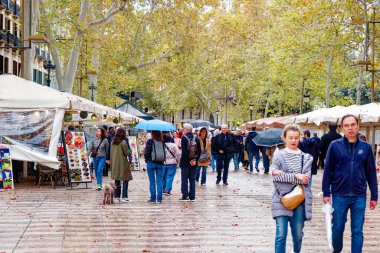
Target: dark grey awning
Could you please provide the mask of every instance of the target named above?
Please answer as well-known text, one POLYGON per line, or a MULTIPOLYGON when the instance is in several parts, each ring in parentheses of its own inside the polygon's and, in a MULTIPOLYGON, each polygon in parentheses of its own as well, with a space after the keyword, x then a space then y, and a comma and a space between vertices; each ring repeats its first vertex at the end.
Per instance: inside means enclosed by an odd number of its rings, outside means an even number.
POLYGON ((117 107, 116 109, 121 111, 126 112, 135 116, 141 118, 145 120, 151 120, 155 118, 149 115, 148 115, 138 108, 131 104, 127 102, 124 102, 124 103, 117 107))

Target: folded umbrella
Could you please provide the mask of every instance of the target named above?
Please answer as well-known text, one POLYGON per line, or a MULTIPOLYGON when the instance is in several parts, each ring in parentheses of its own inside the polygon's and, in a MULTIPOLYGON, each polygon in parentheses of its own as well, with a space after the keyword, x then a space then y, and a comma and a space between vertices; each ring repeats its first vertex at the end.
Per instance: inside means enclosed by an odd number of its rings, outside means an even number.
POLYGON ((331 221, 332 217, 333 209, 330 203, 326 203, 323 207, 322 210, 325 215, 326 234, 327 239, 330 249, 333 250, 332 243, 332 226, 331 221))
POLYGON ((257 134, 253 139, 254 143, 259 146, 263 146, 270 147, 275 146, 281 144, 285 143, 284 142, 281 136, 282 136, 282 129, 271 128, 263 131, 257 132, 257 134))
POLYGON ((176 129, 172 124, 167 122, 155 119, 156 120, 149 120, 140 122, 133 128, 149 131, 175 131, 176 129))

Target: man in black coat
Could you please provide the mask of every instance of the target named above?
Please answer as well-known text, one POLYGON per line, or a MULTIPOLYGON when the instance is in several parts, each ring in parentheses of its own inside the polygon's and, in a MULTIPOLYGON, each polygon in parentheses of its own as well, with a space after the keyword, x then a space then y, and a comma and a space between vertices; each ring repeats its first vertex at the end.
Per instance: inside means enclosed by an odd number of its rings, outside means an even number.
MULTIPOLYGON (((310 154, 313 158, 312 166, 311 169, 312 175, 316 175, 317 173, 317 163, 319 151, 319 145, 317 141, 313 138, 311 138, 311 134, 309 130, 305 130, 304 133, 304 140, 300 142, 299 147, 299 149, 305 153, 306 153, 310 154)), ((311 179, 310 182, 311 184, 311 179)))
POLYGON ((337 126, 337 124, 335 123, 329 123, 329 127, 330 131, 326 134, 321 137, 320 148, 321 157, 322 161, 326 158, 326 154, 329 146, 332 141, 342 138, 342 136, 336 132, 337 126))
POLYGON ((228 185, 227 178, 228 180, 228 173, 230 161, 233 156, 236 145, 236 141, 235 137, 232 133, 228 132, 228 125, 222 123, 221 128, 221 133, 214 137, 212 144, 213 146, 213 150, 217 152, 217 179, 216 184, 219 184, 222 178, 221 175, 223 168, 223 184, 228 185))
POLYGON ((195 201, 195 180, 197 163, 199 159, 201 151, 200 143, 198 138, 194 136, 192 132, 193 126, 186 122, 183 126, 183 135, 181 139, 181 143, 182 151, 180 160, 181 176, 181 188, 182 196, 179 201, 195 201), (196 158, 190 158, 189 141, 193 141, 191 140, 196 140, 197 149, 196 158))

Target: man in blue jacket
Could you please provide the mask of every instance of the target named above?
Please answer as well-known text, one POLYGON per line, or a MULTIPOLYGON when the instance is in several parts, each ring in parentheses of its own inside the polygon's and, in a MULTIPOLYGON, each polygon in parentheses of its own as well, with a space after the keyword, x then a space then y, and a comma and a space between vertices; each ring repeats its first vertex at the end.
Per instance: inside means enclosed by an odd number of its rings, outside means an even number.
POLYGON ((255 157, 255 168, 258 173, 259 171, 258 167, 260 160, 259 147, 254 143, 253 139, 257 134, 258 133, 254 130, 256 129, 254 126, 248 134, 246 140, 246 146, 245 148, 247 152, 249 157, 249 161, 250 173, 254 172, 253 171, 253 157, 255 157))
POLYGON ((350 208, 351 220, 351 230, 352 234, 351 243, 351 253, 357 253, 362 252, 363 240, 363 226, 365 215, 367 182, 371 192, 370 202, 369 206, 372 211, 377 206, 378 190, 375 162, 371 146, 358 138, 359 127, 357 118, 352 115, 347 115, 342 118, 341 126, 344 133, 344 137, 340 139, 333 141, 330 145, 327 152, 322 187, 324 197, 323 199, 324 203, 331 202, 331 193, 332 195, 332 205, 334 209, 332 223, 332 241, 334 252, 341 252, 343 248, 343 236, 348 210, 350 208))

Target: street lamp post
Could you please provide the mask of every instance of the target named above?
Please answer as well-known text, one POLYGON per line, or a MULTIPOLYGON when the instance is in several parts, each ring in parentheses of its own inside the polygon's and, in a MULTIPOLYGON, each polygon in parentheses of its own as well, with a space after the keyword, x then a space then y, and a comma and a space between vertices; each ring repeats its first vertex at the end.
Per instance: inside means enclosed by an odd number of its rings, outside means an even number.
POLYGON ((56 67, 57 66, 53 64, 50 59, 46 62, 48 63, 44 63, 43 66, 48 72, 48 77, 46 81, 47 86, 50 87, 51 82, 50 75, 50 71, 55 69, 56 67))
POLYGON ((308 107, 310 99, 309 89, 305 89, 305 93, 303 95, 303 101, 305 105, 305 112, 308 112, 308 107))
POLYGON ((369 46, 371 43, 372 56, 372 60, 370 60, 367 54, 367 49, 365 50, 364 59, 365 60, 357 60, 353 61, 352 66, 355 67, 361 67, 365 66, 366 71, 372 72, 371 73, 371 103, 375 102, 375 73, 380 69, 375 69, 376 65, 375 60, 375 52, 376 38, 378 38, 376 35, 376 25, 380 23, 380 21, 376 21, 376 6, 378 3, 377 4, 373 6, 373 13, 372 17, 370 21, 364 20, 356 20, 354 19, 350 22, 354 25, 365 25, 366 34, 365 35, 365 44, 369 46), (370 24, 372 24, 372 40, 370 37, 370 24), (371 66, 371 68, 368 67, 371 66))
POLYGON ((249 103, 250 117, 250 121, 254 120, 253 119, 253 112, 254 106, 252 102, 249 103))
POLYGON ((89 87, 89 88, 91 91, 91 101, 94 101, 94 90, 97 90, 97 86, 92 83, 91 83, 89 87))
POLYGON ((219 125, 218 122, 219 124, 218 120, 219 122, 218 117, 220 112, 219 107, 216 111, 216 117, 217 115, 216 121, 216 125, 219 125))

